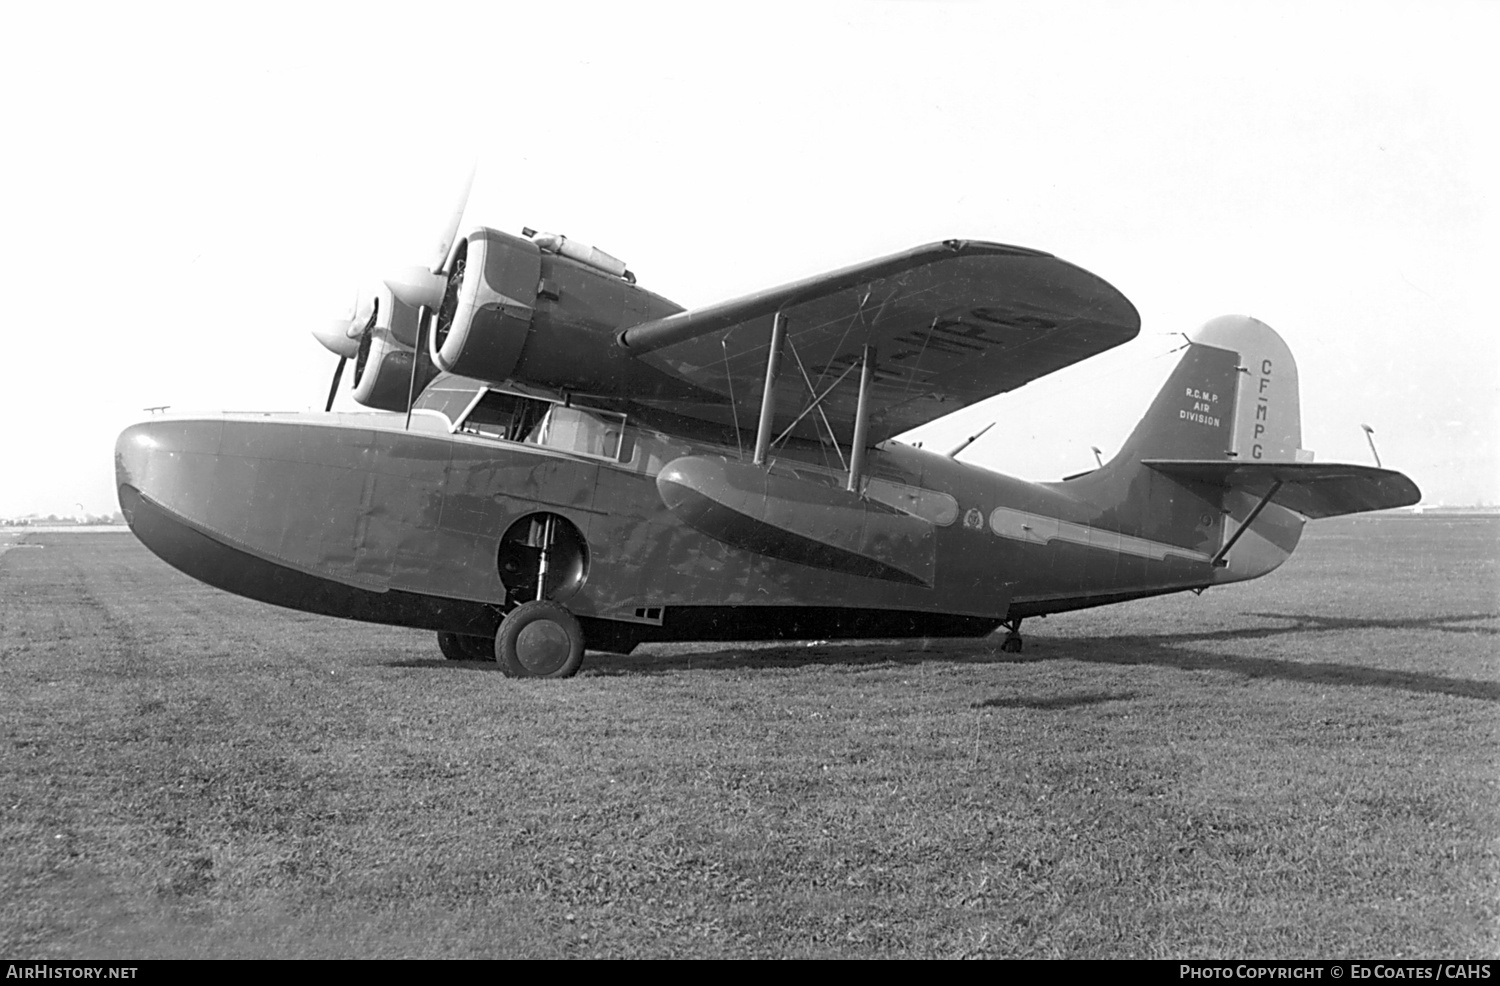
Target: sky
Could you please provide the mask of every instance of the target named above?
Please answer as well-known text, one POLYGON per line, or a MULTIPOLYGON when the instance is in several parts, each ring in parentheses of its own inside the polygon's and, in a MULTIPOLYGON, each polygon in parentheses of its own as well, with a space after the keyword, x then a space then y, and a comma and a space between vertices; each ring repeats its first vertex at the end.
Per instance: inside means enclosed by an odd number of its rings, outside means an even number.
POLYGON ((1226 312, 1254 315, 1280 331, 1299 362, 1304 443, 1322 461, 1373 462, 1361 424, 1371 426, 1383 463, 1411 475, 1429 503, 1500 503, 1500 350, 1491 289, 1500 266, 1500 74, 1491 50, 1500 33, 1500 3, 940 3, 658 4, 623 4, 32 4, 7 10, 8 55, 0 64, 0 258, 9 317, 1 365, 11 412, 0 425, 0 516, 115 511, 114 437, 154 405, 184 411, 321 409, 336 360, 309 333, 342 313, 358 286, 429 258, 472 162, 479 165, 464 224, 557 231, 626 259, 642 284, 691 308, 933 241, 962 236, 1041 248, 1098 274, 1132 298, 1144 321, 1137 341, 921 429, 913 438, 946 443, 998 422, 963 458, 1027 479, 1059 479, 1116 450, 1171 370, 1182 333, 1226 312))

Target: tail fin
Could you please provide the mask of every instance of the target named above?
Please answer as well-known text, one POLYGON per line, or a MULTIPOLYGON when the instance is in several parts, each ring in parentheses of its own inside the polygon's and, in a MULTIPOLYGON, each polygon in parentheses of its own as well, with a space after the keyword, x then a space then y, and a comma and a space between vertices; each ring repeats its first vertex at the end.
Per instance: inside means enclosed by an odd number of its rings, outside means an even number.
POLYGON ((1363 466, 1313 464, 1313 454, 1302 449, 1297 368, 1289 348, 1271 327, 1246 316, 1222 316, 1203 326, 1147 413, 1116 456, 1102 468, 1069 484, 1078 494, 1107 509, 1109 517, 1123 531, 1194 549, 1213 559, 1213 583, 1252 579, 1278 567, 1294 550, 1306 519, 1408 505, 1420 501, 1420 490, 1401 472, 1363 466))
POLYGON ((1230 314, 1208 322, 1193 337, 1187 351, 1147 413, 1110 466, 1152 458, 1288 462, 1311 461, 1311 454, 1301 450, 1300 406, 1297 367, 1289 349, 1277 333, 1259 320, 1230 314))
POLYGON ((1290 462, 1311 461, 1311 454, 1301 450, 1300 405, 1296 364, 1288 347, 1275 331, 1256 319, 1232 314, 1209 321, 1190 340, 1189 347, 1144 416, 1114 458, 1102 468, 1068 484, 1079 495, 1108 508, 1108 515, 1122 531, 1191 549, 1220 560, 1212 576, 1215 582, 1252 578, 1269 572, 1288 558, 1300 538, 1304 518, 1233 484, 1223 484, 1194 475, 1168 474, 1152 467, 1151 462, 1165 460, 1205 463, 1290 462), (1221 549, 1247 519, 1253 526, 1236 540, 1232 558, 1221 557, 1221 549))

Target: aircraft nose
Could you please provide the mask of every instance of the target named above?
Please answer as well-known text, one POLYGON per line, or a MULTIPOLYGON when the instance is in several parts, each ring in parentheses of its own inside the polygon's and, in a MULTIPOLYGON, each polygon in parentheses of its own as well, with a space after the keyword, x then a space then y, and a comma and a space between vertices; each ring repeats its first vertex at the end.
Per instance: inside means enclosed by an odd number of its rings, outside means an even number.
POLYGON ((221 428, 218 421, 163 421, 139 423, 126 428, 117 439, 115 451, 117 490, 122 512, 130 524, 140 497, 144 495, 161 504, 175 504, 185 493, 184 459, 217 454, 221 428))
POLYGON ((115 448, 115 462, 117 485, 138 487, 141 477, 146 474, 148 458, 157 445, 152 425, 138 424, 126 428, 118 437, 115 448))
POLYGON ((133 525, 135 508, 139 501, 139 492, 145 476, 149 474, 150 460, 158 445, 152 424, 137 424, 126 429, 120 434, 115 447, 115 465, 118 499, 126 522, 133 525))

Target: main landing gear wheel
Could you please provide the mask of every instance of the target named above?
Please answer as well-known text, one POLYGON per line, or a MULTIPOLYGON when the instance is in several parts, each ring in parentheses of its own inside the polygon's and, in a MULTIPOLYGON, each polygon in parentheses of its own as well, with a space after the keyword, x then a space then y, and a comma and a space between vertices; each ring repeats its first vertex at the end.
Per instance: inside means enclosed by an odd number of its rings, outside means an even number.
POLYGON ((1007 653, 1022 653, 1023 645, 1022 638, 1019 631, 1021 620, 1017 619, 1012 621, 1006 621, 1003 625, 1009 630, 1000 646, 1001 651, 1007 653))
POLYGON ((576 674, 581 665, 584 652, 584 639, 581 627, 575 617, 561 605, 546 599, 521 604, 505 616, 496 633, 494 652, 502 672, 509 677, 565 678, 576 674))
POLYGON ((439 648, 446 659, 454 661, 494 661, 494 651, 490 641, 483 637, 444 632, 437 633, 439 648))

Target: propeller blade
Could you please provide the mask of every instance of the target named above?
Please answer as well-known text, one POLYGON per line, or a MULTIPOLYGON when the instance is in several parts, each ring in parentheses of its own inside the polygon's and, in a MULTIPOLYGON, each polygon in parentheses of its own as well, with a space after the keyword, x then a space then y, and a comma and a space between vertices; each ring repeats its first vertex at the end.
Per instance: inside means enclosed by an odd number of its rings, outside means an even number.
POLYGON ((424 306, 418 311, 417 335, 413 354, 411 360, 411 369, 409 380, 405 430, 409 430, 416 393, 416 380, 421 362, 423 346, 424 334, 432 311, 424 306))
POLYGON ((443 275, 447 270, 450 254, 456 242, 458 230, 462 220, 477 169, 477 160, 471 167, 460 197, 445 229, 437 250, 434 265, 431 269, 432 274, 443 275))
POLYGON ((330 411, 334 402, 347 358, 341 356, 338 362, 332 381, 325 409, 325 413, 330 411))

